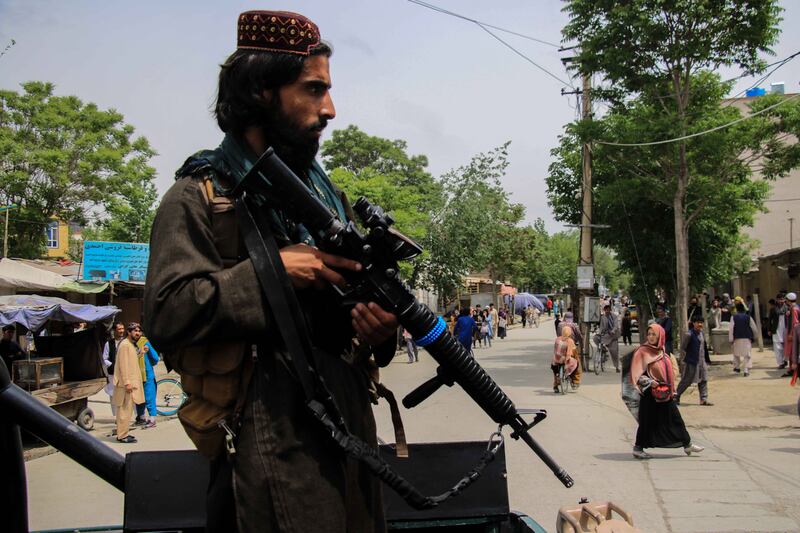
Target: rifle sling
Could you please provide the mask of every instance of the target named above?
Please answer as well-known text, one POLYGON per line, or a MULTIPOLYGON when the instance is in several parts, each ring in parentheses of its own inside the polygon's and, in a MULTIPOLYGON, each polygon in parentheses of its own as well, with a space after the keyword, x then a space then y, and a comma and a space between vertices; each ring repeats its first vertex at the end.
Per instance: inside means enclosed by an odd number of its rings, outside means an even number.
POLYGON ((362 462, 377 477, 400 495, 412 507, 419 510, 433 508, 443 501, 458 494, 477 479, 484 467, 495 458, 497 446, 484 452, 479 463, 450 489, 438 496, 424 496, 410 483, 394 471, 373 447, 349 432, 322 378, 314 369, 310 339, 303 314, 281 259, 279 249, 268 223, 258 225, 244 195, 239 195, 233 200, 242 236, 262 290, 287 349, 289 361, 305 394, 307 406, 316 419, 323 425, 340 448, 348 455, 362 462))

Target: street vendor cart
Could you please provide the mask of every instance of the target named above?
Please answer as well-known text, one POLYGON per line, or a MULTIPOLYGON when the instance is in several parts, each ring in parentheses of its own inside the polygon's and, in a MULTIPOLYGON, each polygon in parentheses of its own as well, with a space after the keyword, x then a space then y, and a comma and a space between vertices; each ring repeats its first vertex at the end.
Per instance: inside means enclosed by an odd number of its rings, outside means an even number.
POLYGON ((60 298, 31 295, 0 296, 0 326, 12 324, 23 327, 31 334, 27 337, 33 341, 33 346, 26 346, 27 356, 15 361, 10 369, 12 381, 28 392, 39 401, 55 410, 84 429, 91 430, 94 424, 94 413, 88 405, 88 398, 103 389, 108 382, 102 359, 102 353, 108 330, 115 316, 120 310, 113 306, 97 306, 85 304, 74 304, 60 298), (72 331, 77 323, 86 323, 86 328, 80 331, 72 331))

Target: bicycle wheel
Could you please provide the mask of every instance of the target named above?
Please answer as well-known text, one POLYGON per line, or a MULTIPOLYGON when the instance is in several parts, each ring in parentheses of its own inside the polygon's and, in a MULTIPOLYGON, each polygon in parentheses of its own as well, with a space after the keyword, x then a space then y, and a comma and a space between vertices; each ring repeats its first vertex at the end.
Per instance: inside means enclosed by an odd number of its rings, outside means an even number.
POLYGON ((593 351, 594 368, 593 369, 595 374, 598 376, 602 368, 602 348, 594 348, 593 351))
POLYGON ((562 394, 566 394, 568 385, 569 378, 566 374, 565 365, 561 364, 559 370, 559 389, 562 394))
POLYGON ((607 349, 604 344, 603 346, 602 344, 601 352, 601 356, 600 360, 601 366, 601 372, 605 372, 605 364, 607 357, 607 349))
POLYGON ((164 416, 174 415, 182 405, 186 399, 186 395, 183 390, 181 382, 173 378, 162 378, 156 382, 156 406, 158 414, 164 416))

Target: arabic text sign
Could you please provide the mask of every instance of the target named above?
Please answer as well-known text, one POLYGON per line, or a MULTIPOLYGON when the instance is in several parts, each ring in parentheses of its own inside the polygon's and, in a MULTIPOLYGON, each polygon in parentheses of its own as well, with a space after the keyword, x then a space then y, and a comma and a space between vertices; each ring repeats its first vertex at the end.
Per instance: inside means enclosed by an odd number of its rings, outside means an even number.
POLYGON ((83 268, 83 278, 87 280, 118 280, 140 282, 145 281, 149 256, 149 244, 93 241, 84 241, 83 268))

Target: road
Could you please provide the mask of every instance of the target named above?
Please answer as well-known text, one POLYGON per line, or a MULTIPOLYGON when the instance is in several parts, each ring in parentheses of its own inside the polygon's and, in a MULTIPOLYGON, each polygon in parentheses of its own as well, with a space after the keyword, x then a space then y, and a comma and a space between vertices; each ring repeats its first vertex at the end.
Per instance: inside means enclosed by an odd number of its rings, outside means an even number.
MULTIPOLYGON (((553 530, 558 507, 575 504, 580 497, 615 502, 634 515, 635 524, 644 531, 658 533, 751 531, 767 532, 800 531, 800 516, 795 495, 800 488, 800 426, 795 409, 798 393, 772 369, 772 352, 755 353, 755 367, 749 379, 730 374, 730 364, 716 364, 711 369, 710 395, 715 407, 699 407, 694 387, 684 395, 681 410, 694 442, 707 448, 701 455, 686 457, 681 450, 655 450, 650 461, 637 461, 630 454, 636 423, 619 399, 619 374, 587 375, 580 389, 563 396, 552 393, 549 364, 554 328, 551 320, 544 320, 540 329, 511 328, 508 339, 496 340, 493 347, 476 349, 477 359, 520 408, 544 408, 550 416, 532 431, 537 441, 575 478, 575 486, 567 490, 523 443, 507 439, 508 484, 512 508, 529 514, 549 530, 553 530)), ((122 523, 122 497, 117 491, 78 467, 61 454, 55 453, 27 461, 31 529, 122 523)), ((409 442, 485 441, 496 428, 488 417, 459 388, 443 389, 415 409, 402 412, 409 442)), ((161 420, 155 429, 137 430, 138 445, 118 445, 108 435, 112 422, 105 397, 97 395, 92 404, 98 414, 98 428, 92 433, 122 453, 134 450, 179 449, 191 446, 176 420, 161 420)), ((407 364, 401 355, 382 372, 383 381, 399 398, 435 373, 435 362, 422 350, 419 363, 407 364)), ((393 441, 389 410, 383 404, 375 409, 380 435, 385 441, 393 441)), ((723 363, 727 357, 714 358, 723 363)))

